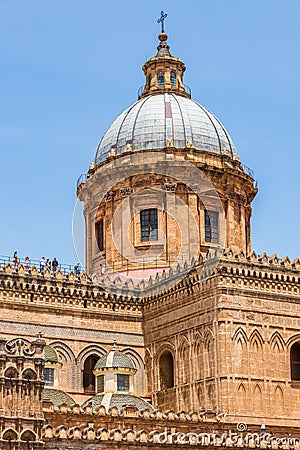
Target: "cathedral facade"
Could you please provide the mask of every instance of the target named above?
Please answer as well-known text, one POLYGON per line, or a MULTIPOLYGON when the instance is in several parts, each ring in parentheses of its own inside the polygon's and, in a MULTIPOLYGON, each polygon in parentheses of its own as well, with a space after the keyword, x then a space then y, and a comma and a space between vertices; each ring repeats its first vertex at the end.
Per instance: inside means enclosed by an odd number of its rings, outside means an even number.
POLYGON ((25 266, 8 264, 0 269, 1 338, 0 343, 0 449, 91 449, 126 446, 147 447, 167 446, 182 447, 193 445, 212 447, 228 446, 274 448, 299 448, 300 420, 300 260, 256 254, 251 245, 251 204, 258 191, 253 172, 240 162, 236 149, 226 129, 214 115, 191 98, 191 91, 183 82, 185 63, 171 54, 166 34, 161 32, 156 55, 144 64, 145 84, 139 93, 139 99, 112 123, 102 138, 87 174, 78 180, 77 196, 83 202, 86 228, 86 273, 77 274, 25 266))

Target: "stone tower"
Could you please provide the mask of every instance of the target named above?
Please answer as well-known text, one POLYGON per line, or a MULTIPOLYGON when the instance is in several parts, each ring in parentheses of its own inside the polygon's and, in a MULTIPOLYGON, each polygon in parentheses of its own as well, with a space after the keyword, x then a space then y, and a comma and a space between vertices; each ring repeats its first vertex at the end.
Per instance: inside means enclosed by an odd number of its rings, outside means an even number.
POLYGON ((10 450, 22 449, 27 450, 38 450, 42 449, 41 431, 43 424, 42 399, 42 391, 44 386, 43 375, 44 360, 43 355, 43 349, 45 345, 45 341, 40 338, 30 343, 28 340, 21 338, 16 338, 9 341, 0 339, 0 380, 1 384, 0 403, 0 409, 1 425, 0 434, 2 437, 0 444, 1 449, 6 448, 10 450))

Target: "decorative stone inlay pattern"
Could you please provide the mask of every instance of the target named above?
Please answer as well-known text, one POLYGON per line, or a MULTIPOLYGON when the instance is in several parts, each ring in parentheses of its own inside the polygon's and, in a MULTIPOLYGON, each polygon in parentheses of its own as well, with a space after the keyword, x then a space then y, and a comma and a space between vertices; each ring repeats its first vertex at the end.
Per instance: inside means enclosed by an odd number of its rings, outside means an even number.
POLYGON ((133 343, 143 345, 143 337, 144 336, 132 333, 128 333, 125 331, 116 332, 110 331, 90 330, 75 328, 69 328, 65 326, 32 324, 27 323, 11 322, 1 322, 1 330, 8 333, 31 335, 36 335, 39 330, 41 330, 45 336, 52 337, 58 337, 82 339, 94 339, 98 341, 106 342, 110 344, 114 341, 120 342, 128 344, 133 343))

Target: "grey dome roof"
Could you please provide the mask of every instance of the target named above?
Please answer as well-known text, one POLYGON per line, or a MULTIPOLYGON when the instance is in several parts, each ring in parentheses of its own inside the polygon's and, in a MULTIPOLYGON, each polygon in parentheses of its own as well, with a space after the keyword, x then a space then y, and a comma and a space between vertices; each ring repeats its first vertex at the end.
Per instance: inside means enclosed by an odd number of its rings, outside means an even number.
POLYGON ((96 364, 94 368, 94 369, 111 368, 125 368, 134 369, 134 367, 133 363, 129 357, 123 353, 117 350, 111 350, 110 352, 99 359, 96 364))
POLYGON ((96 165, 109 158, 112 147, 116 156, 129 151, 135 151, 165 148, 169 140, 175 148, 186 148, 187 143, 192 143, 195 149, 221 154, 225 153, 233 158, 238 158, 234 145, 224 127, 214 115, 198 103, 188 98, 172 93, 155 94, 141 99, 127 109, 113 122, 105 133, 97 149, 95 160, 96 165))
POLYGON ((108 393, 106 394, 100 394, 96 395, 83 403, 82 406, 83 407, 90 405, 92 406, 93 410, 98 406, 104 405, 107 411, 112 407, 116 406, 120 412, 122 407, 128 406, 128 405, 132 406, 136 406, 140 410, 149 409, 150 411, 154 410, 151 404, 139 397, 127 393, 123 393, 113 394, 108 393))

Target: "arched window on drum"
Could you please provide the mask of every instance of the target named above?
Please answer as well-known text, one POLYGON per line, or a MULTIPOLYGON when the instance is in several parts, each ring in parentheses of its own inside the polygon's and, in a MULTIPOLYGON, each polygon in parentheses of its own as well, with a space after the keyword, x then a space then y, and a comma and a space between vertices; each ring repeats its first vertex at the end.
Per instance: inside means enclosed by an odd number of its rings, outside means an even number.
POLYGON ((160 71, 157 74, 157 83, 159 87, 163 87, 165 83, 164 76, 164 72, 160 71))
POLYGON ((170 76, 170 83, 172 87, 176 87, 176 73, 173 71, 171 71, 170 76))

